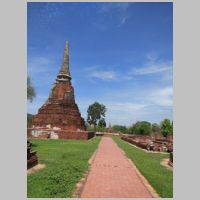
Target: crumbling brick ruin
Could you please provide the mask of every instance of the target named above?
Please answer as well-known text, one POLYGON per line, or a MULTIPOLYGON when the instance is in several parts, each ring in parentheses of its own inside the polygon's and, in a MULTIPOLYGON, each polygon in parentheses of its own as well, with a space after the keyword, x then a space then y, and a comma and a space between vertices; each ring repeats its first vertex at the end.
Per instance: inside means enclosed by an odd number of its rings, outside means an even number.
POLYGON ((133 136, 128 135, 130 136, 122 136, 121 139, 122 139, 141 148, 145 149, 149 151, 169 152, 171 152, 173 151, 173 141, 172 137, 164 138, 165 137, 160 138, 162 137, 159 138, 151 136, 131 135, 133 136))
POLYGON ((94 132, 84 131, 76 131, 70 130, 72 131, 58 129, 40 128, 28 128, 27 131, 28 138, 32 138, 47 139, 69 139, 82 140, 86 140, 90 139, 95 136, 95 134, 94 132))

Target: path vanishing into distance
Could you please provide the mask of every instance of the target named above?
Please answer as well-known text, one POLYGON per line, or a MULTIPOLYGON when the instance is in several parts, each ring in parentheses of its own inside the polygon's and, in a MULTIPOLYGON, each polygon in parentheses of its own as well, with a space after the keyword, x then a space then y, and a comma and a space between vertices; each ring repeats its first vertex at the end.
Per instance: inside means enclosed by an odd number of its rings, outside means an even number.
POLYGON ((138 198, 151 198, 152 196, 150 192, 145 185, 133 165, 124 154, 111 137, 107 137, 103 136, 100 143, 93 161, 91 165, 90 171, 85 184, 82 191, 81 196, 83 198, 138 198))

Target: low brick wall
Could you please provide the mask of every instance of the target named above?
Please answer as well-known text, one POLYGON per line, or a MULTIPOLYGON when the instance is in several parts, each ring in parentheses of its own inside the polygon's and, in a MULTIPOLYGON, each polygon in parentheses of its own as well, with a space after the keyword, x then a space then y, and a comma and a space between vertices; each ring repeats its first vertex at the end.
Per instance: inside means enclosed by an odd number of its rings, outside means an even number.
POLYGON ((95 133, 94 135, 94 132, 82 131, 59 131, 58 134, 59 139, 68 139, 83 140, 87 140, 93 137, 94 137, 95 133))
POLYGON ((122 136, 121 139, 126 141, 139 147, 147 150, 154 151, 169 152, 173 151, 173 141, 167 138, 155 138, 150 136, 128 135, 129 136, 125 135, 127 136, 122 136))
POLYGON ((29 138, 33 138, 48 139, 50 137, 50 133, 48 133, 48 131, 41 129, 43 130, 40 130, 28 128, 27 131, 27 137, 29 138), (33 131, 37 133, 37 131, 41 132, 37 134, 36 135, 32 134, 32 130, 33 131))
POLYGON ((138 142, 132 139, 133 138, 126 137, 122 137, 120 138, 126 141, 139 147, 145 149, 147 149, 147 144, 149 143, 142 142, 138 142))
POLYGON ((88 132, 88 139, 90 139, 94 137, 95 136, 95 132, 88 132))
POLYGON ((27 130, 27 134, 28 138, 36 138, 49 139, 47 138, 54 139, 64 139, 81 140, 86 140, 90 139, 95 136, 95 134, 94 132, 84 131, 73 131, 61 130, 45 129, 42 128, 38 129, 30 128, 28 129, 27 130), (58 137, 55 137, 56 136, 58 137))

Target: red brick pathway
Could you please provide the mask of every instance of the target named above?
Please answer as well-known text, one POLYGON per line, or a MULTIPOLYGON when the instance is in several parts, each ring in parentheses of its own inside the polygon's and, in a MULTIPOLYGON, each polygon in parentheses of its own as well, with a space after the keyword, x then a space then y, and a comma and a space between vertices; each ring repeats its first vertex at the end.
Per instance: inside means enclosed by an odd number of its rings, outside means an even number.
POLYGON ((86 182, 81 195, 82 198, 103 198, 101 197, 108 198, 137 198, 153 197, 142 182, 133 166, 114 141, 109 137, 103 137, 101 141, 95 157, 93 162, 86 182))

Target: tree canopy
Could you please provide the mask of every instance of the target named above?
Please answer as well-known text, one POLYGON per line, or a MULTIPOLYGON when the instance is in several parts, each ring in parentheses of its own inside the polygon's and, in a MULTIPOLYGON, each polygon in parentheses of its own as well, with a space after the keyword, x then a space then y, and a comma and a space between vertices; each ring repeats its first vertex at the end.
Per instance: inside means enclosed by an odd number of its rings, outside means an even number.
POLYGON ((160 133, 161 131, 161 127, 158 125, 160 124, 154 123, 152 125, 152 131, 155 135, 155 133, 160 133))
POLYGON ((119 125, 113 125, 112 128, 114 131, 119 132, 126 134, 131 134, 144 135, 157 134, 161 134, 164 136, 170 135, 173 134, 173 120, 171 123, 169 119, 165 119, 159 124, 155 123, 151 124, 150 122, 146 121, 139 121, 134 124, 133 125, 128 127, 129 126, 119 125))
POLYGON ((106 123, 104 118, 101 118, 98 123, 98 126, 102 128, 105 128, 106 127, 106 123))
POLYGON ((27 113, 27 127, 29 128, 31 125, 32 120, 33 116, 32 114, 27 113))
MULTIPOLYGON (((28 75, 27 80, 27 98, 31 103, 33 100, 33 99, 36 95, 34 88, 31 83, 30 77, 28 75)), ((33 115, 32 115, 28 113, 27 114, 27 127, 30 127, 33 115)))
POLYGON ((31 102, 32 102, 34 97, 36 96, 36 93, 34 88, 32 84, 29 75, 27 78, 27 99, 31 102))
POLYGON ((169 119, 164 119, 161 123, 161 132, 163 135, 165 137, 169 135, 173 134, 173 123, 171 123, 169 119))
POLYGON ((133 125, 133 132, 134 134, 145 135, 150 135, 151 133, 151 123, 150 123, 146 121, 140 121, 142 122, 138 121, 140 122, 135 122, 137 123, 133 125))
POLYGON ((87 117, 87 121, 90 125, 94 125, 94 129, 96 130, 96 126, 99 122, 100 120, 100 123, 102 126, 101 122, 102 124, 103 122, 102 120, 104 119, 106 111, 106 109, 105 105, 101 104, 97 102, 92 103, 94 104, 89 105, 87 112, 88 113, 87 117))
POLYGON ((123 133, 127 133, 127 127, 122 125, 113 125, 112 128, 114 131, 123 133))

